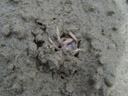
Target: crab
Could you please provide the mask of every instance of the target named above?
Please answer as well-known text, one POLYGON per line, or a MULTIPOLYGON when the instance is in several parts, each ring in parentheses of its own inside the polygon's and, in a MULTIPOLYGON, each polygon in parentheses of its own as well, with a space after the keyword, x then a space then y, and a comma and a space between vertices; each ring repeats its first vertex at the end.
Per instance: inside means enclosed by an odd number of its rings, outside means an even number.
POLYGON ((69 30, 67 30, 67 34, 68 33, 70 37, 68 38, 63 37, 63 38, 60 37, 58 25, 56 28, 56 32, 58 43, 59 41, 60 46, 57 46, 49 36, 49 40, 51 44, 52 43, 56 50, 60 51, 61 50, 74 50, 75 52, 75 54, 79 52, 80 51, 84 51, 84 49, 79 49, 78 46, 78 41, 75 35, 69 30))

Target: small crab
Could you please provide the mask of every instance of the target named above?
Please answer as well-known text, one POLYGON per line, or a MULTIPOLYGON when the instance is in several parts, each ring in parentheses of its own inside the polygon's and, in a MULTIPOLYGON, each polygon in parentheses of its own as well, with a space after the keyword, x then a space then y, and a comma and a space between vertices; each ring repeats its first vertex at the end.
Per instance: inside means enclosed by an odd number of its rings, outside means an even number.
POLYGON ((58 41, 60 44, 60 46, 58 46, 54 43, 50 37, 49 38, 50 43, 52 43, 55 48, 55 49, 59 51, 60 50, 65 50, 63 49, 70 50, 74 50, 75 52, 75 54, 79 52, 80 51, 84 51, 84 49, 79 49, 78 46, 78 41, 76 37, 71 31, 67 30, 68 34, 69 34, 70 38, 63 38, 65 37, 61 38, 59 32, 59 29, 57 25, 56 32, 58 41))

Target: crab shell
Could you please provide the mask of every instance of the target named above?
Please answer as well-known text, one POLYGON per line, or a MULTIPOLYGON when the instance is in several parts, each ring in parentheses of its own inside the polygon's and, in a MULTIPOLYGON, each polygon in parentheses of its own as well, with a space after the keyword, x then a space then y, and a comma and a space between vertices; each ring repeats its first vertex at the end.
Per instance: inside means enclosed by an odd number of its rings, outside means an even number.
POLYGON ((77 49, 76 43, 74 42, 70 42, 72 43, 69 43, 65 49, 70 49, 74 50, 77 49))

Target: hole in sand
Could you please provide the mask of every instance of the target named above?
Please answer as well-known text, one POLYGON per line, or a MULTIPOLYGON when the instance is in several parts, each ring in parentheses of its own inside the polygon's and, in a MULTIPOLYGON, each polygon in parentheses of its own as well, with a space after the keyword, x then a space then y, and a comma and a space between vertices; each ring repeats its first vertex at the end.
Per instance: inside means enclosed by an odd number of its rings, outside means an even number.
POLYGON ((74 53, 74 57, 78 57, 79 53, 79 52, 75 54, 74 53))
POLYGON ((34 42, 37 46, 37 50, 39 47, 43 47, 42 46, 44 42, 45 41, 38 41, 34 40, 34 42))
POLYGON ((61 75, 61 79, 64 79, 64 77, 65 76, 61 75))

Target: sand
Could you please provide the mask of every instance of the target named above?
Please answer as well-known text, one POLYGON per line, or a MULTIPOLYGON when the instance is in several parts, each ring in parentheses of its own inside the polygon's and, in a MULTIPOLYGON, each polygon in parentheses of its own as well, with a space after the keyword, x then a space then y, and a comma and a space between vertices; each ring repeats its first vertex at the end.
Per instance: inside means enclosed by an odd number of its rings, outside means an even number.
POLYGON ((127 88, 128 80, 128 49, 128 21, 127 17, 128 9, 128 0, 0 0, 0 75, 0 96, 128 96, 128 86, 127 88), (74 56, 74 50, 63 50, 59 51, 55 50, 55 48, 48 40, 49 36, 59 47, 59 42, 57 41, 56 30, 56 26, 60 27, 59 28, 61 37, 67 37, 66 30, 71 30, 73 34, 77 37, 79 43, 77 48, 82 48, 86 50, 80 52, 74 56))

